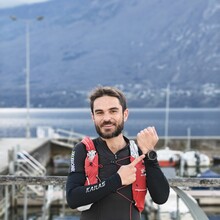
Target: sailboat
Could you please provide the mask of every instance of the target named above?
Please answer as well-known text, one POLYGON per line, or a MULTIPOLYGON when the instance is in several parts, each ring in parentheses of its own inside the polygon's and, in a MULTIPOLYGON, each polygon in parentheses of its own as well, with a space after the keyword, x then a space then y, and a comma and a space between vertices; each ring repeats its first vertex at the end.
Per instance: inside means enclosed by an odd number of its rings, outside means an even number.
POLYGON ((178 166, 180 165, 184 170, 184 167, 206 167, 210 166, 210 160, 208 156, 198 151, 191 150, 191 131, 189 127, 188 130, 188 142, 185 153, 181 151, 171 150, 168 146, 168 138, 169 118, 169 112, 170 92, 170 85, 168 84, 166 91, 166 99, 165 130, 165 141, 164 148, 162 149, 157 151, 158 155, 158 161, 160 166, 163 167, 171 167, 178 166))
POLYGON ((166 91, 166 102, 165 121, 165 133, 164 135, 165 139, 164 148, 159 150, 157 150, 158 158, 159 165, 162 167, 174 167, 179 165, 182 153, 181 151, 177 151, 171 150, 168 146, 168 135, 169 117, 169 111, 170 93, 170 85, 168 84, 166 91))
POLYGON ((205 154, 196 150, 192 150, 191 147, 191 131, 189 127, 187 131, 188 142, 186 150, 183 154, 181 158, 182 161, 181 162, 184 167, 193 167, 197 168, 202 167, 209 167, 211 163, 210 158, 205 154))

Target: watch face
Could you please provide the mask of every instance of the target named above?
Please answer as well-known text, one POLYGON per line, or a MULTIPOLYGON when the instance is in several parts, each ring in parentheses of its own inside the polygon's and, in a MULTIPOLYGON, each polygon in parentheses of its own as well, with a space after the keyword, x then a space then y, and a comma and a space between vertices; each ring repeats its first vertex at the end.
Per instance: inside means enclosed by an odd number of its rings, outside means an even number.
POLYGON ((156 151, 152 150, 148 152, 148 158, 151 160, 155 160, 157 158, 157 154, 156 151))

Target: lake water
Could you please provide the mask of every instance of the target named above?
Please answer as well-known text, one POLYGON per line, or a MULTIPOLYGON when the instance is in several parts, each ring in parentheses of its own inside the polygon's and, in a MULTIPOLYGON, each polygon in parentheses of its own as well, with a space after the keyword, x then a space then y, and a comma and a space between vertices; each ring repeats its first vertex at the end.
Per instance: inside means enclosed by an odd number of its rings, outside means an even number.
MULTIPOLYGON (((184 109, 169 109, 168 136, 179 136, 186 137, 188 128, 191 132, 191 136, 205 136, 209 137, 220 136, 220 108, 199 108, 197 109, 188 108, 184 109)), ((42 126, 49 126, 55 129, 59 128, 84 134, 91 136, 96 136, 96 134, 90 114, 90 109, 86 108, 75 108, 71 109, 30 109, 29 114, 29 122, 31 130, 31 136, 35 138, 37 127, 42 126)), ((141 108, 137 109, 129 109, 129 118, 125 125, 125 133, 129 136, 135 136, 142 129, 148 126, 155 126, 158 132, 159 136, 164 136, 165 132, 165 117, 166 111, 164 108, 158 109, 144 109, 141 108)), ((27 122, 27 113, 26 109, 11 108, 7 109, 0 109, 0 137, 25 137, 26 126, 27 122)))

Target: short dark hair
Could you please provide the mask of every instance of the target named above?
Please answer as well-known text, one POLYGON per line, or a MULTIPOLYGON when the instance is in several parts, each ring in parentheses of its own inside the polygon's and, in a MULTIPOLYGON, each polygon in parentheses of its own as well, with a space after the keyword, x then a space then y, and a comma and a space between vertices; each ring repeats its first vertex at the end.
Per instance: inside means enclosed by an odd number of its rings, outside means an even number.
POLYGON ((121 107, 122 105, 122 109, 124 112, 127 108, 127 104, 125 96, 122 91, 114 87, 106 86, 98 86, 100 87, 96 87, 91 93, 89 97, 90 101, 90 105, 91 111, 93 114, 94 101, 98 98, 105 96, 108 96, 115 97, 119 100, 121 107))

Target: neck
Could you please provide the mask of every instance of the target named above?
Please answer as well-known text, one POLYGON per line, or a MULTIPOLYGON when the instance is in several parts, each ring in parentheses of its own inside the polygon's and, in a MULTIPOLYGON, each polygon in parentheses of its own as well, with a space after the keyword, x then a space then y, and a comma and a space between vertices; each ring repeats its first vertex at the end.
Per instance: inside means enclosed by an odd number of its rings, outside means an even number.
POLYGON ((118 152, 121 149, 125 147, 127 143, 126 142, 124 139, 122 134, 119 135, 119 136, 109 139, 104 139, 104 140, 106 143, 109 149, 114 153, 118 152))

